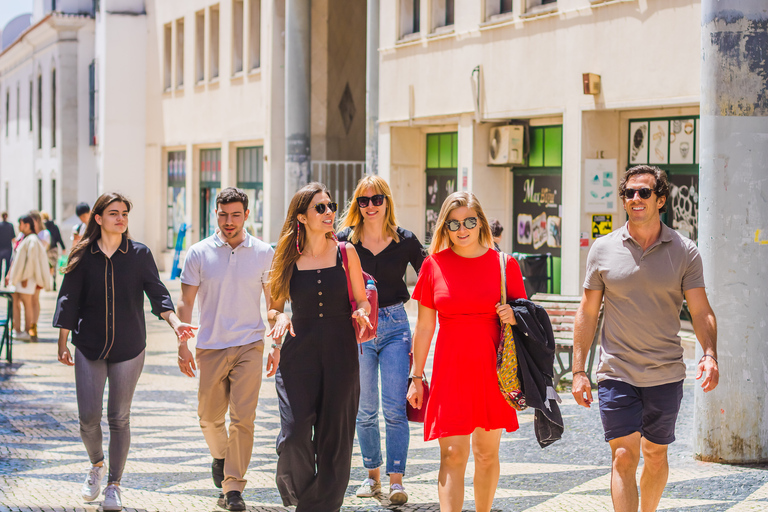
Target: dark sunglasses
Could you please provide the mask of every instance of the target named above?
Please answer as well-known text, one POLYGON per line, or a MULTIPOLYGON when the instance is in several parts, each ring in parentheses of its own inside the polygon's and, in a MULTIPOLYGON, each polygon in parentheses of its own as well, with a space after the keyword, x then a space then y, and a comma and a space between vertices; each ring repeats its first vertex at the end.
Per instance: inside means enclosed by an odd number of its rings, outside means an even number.
POLYGON ((636 193, 638 193, 641 199, 647 199, 651 197, 653 190, 649 188, 646 187, 638 189, 626 188, 623 195, 627 199, 633 199, 636 193))
POLYGON ((454 232, 458 231, 463 223, 465 229, 472 229, 476 227, 478 223, 478 219, 475 217, 467 217, 463 221, 453 220, 447 221, 446 225, 449 231, 454 232))
POLYGON ((381 206, 383 203, 386 196, 383 194, 376 194, 371 197, 361 196, 357 197, 357 203, 360 208, 364 208, 368 207, 370 201, 375 206, 381 206))
POLYGON ((338 207, 337 203, 333 202, 326 203, 319 203, 315 204, 314 208, 317 212, 317 213, 323 215, 326 211, 326 207, 332 212, 336 212, 338 207))

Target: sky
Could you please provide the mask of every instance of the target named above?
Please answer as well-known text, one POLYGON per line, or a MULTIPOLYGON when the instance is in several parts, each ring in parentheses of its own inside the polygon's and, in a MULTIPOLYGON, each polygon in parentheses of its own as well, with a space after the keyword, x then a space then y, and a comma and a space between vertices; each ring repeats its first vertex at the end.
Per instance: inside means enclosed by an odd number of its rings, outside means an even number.
POLYGON ((0 0, 0 30, 12 19, 21 14, 32 12, 33 0, 0 0))

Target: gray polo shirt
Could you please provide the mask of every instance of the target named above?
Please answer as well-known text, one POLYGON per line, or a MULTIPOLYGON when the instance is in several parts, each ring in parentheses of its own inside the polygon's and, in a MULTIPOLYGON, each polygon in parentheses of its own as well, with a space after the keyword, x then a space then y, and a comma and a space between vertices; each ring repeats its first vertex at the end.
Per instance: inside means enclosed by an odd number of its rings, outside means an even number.
POLYGON ((196 347, 206 349, 220 349, 245 345, 263 339, 266 326, 261 316, 262 285, 267 281, 274 251, 271 246, 246 233, 246 239, 234 249, 215 234, 193 245, 187 252, 181 276, 181 283, 198 287, 199 330, 196 335, 196 347))
POLYGON ((609 379, 627 382, 637 387, 647 387, 682 381, 685 377, 686 366, 683 361, 683 351, 678 334, 680 327, 679 315, 686 290, 704 287, 702 260, 695 243, 663 224, 659 239, 645 251, 630 235, 626 224, 619 229, 595 241, 589 253, 584 289, 604 291, 604 322, 601 338, 601 355, 597 381, 609 379))

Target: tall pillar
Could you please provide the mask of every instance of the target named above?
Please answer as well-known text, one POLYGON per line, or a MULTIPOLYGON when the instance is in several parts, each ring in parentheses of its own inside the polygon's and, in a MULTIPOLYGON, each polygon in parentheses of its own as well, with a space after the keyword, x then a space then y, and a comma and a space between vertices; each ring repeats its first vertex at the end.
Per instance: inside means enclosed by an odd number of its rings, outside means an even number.
POLYGON ((366 65, 366 174, 378 174, 378 130, 379 76, 379 0, 367 0, 366 65))
POLYGON ((310 55, 311 47, 310 40, 311 0, 286 0, 285 24, 286 28, 285 71, 285 85, 286 89, 285 108, 286 161, 285 178, 285 202, 286 208, 296 191, 310 181, 310 91, 311 60, 310 55))
MULTIPOLYGON (((696 458, 707 461, 743 463, 768 461, 768 343, 768 324, 765 319, 768 308, 768 187, 765 171, 768 163, 768 89, 765 77, 768 73, 765 42, 768 37, 768 15, 764 0, 702 0, 702 60, 701 88, 699 240, 709 298, 718 319, 720 384, 715 390, 705 394, 695 385, 694 450, 696 458)), ((703 354, 697 346, 697 358, 703 354)))

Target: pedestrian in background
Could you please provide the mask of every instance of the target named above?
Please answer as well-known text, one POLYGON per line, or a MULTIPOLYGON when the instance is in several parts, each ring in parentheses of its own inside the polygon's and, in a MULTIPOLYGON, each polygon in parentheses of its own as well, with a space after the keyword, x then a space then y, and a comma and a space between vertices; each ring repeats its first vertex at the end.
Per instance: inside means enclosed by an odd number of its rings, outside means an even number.
POLYGON ((128 214, 132 206, 126 197, 116 193, 106 193, 97 200, 83 237, 71 253, 59 295, 52 325, 59 328, 58 359, 61 363, 75 367, 75 381, 81 436, 91 463, 81 490, 82 497, 87 501, 93 501, 99 496, 105 471, 101 424, 104 389, 108 380, 109 466, 108 484, 104 491, 103 511, 122 510, 122 499, 119 487, 130 444, 130 409, 136 385, 144 364, 146 341, 144 310, 144 293, 149 298, 153 314, 167 321, 180 340, 195 336, 191 326, 180 322, 174 311, 170 295, 160 279, 152 254, 146 246, 131 239, 128 232, 128 214), (67 344, 70 330, 75 351, 74 360, 67 344))
MULTIPOLYGON (((498 386, 496 369, 497 351, 501 335, 501 322, 515 325, 515 316, 509 304, 501 304, 501 275, 499 255, 494 249, 490 227, 477 197, 467 192, 455 192, 444 201, 438 217, 429 256, 424 262, 412 297, 420 303, 413 341, 414 367, 408 399, 415 408, 426 406, 424 441, 439 439, 441 457, 438 478, 438 493, 441 512, 461 512, 464 499, 464 479, 470 448, 474 455, 475 469, 473 478, 475 509, 480 512, 490 512, 500 474, 499 451, 502 428, 510 432, 519 428, 515 411, 505 400, 498 386), (435 348, 429 400, 423 404, 423 374, 438 314, 440 325, 435 348)), ((515 259, 508 258, 506 269, 507 294, 510 300, 526 297, 521 273, 515 259)))
POLYGON ((597 371, 599 408, 606 439, 612 450, 611 492, 614 508, 618 512, 630 512, 656 510, 668 478, 667 446, 675 440, 675 426, 681 403, 686 369, 680 337, 680 315, 683 299, 687 301, 695 333, 704 353, 698 364, 696 379, 707 374, 701 385, 705 393, 716 388, 719 378, 716 347, 717 329, 716 320, 706 294, 701 257, 694 241, 682 236, 662 222, 660 214, 665 212, 670 191, 666 173, 657 167, 642 165, 628 169, 618 189, 629 221, 623 227, 595 241, 588 255, 584 292, 574 325, 573 395, 578 404, 589 408, 592 401, 591 381, 584 370, 588 351, 596 329, 601 305, 604 300, 604 322, 601 337, 600 364, 597 371), (644 460, 638 497, 636 474, 641 454, 644 460))
POLYGON ((502 238, 503 227, 500 222, 496 219, 490 219, 490 225, 494 247, 496 251, 501 252, 501 248, 500 244, 502 243, 501 236, 502 238))
MULTIPOLYGON (((47 252, 50 246, 50 241, 51 237, 50 233, 45 227, 40 212, 36 210, 32 210, 28 213, 34 221, 35 231, 38 239, 46 253, 46 261, 47 259, 47 252)), ((29 332, 31 339, 36 340, 38 335, 37 328, 41 308, 40 305, 40 295, 41 287, 37 287, 33 293, 32 302, 32 315, 31 324, 29 332)), ((52 288, 46 288, 47 291, 52 288)))
POLYGON ((61 251, 66 251, 66 247, 63 241, 59 227, 54 223, 47 211, 41 211, 40 214, 45 228, 50 234, 50 242, 47 253, 49 264, 53 278, 53 290, 56 291, 56 273, 59 257, 59 246, 61 247, 61 251))
POLYGON ((2 272, 2 279, 4 280, 9 270, 14 247, 14 240, 16 236, 15 230, 12 224, 7 221, 8 213, 4 211, 0 216, 2 219, 0 222, 0 265, 3 265, 2 272))
POLYGON ((84 234, 89 221, 91 210, 87 202, 81 202, 76 205, 75 212, 80 222, 74 225, 72 229, 71 239, 72 241, 72 249, 76 246, 84 234))
POLYGON ((18 302, 23 305, 24 313, 24 332, 18 330, 21 323, 21 306, 18 310, 14 309, 15 338, 25 341, 37 341, 36 319, 39 315, 39 301, 36 309, 34 297, 42 289, 51 290, 51 282, 47 259, 43 245, 36 235, 34 219, 30 215, 26 215, 19 220, 19 230, 23 237, 16 250, 10 271, 6 278, 6 284, 10 283, 14 288, 14 302, 18 302))
POLYGON ((360 387, 356 337, 350 318, 371 328, 368 316, 372 307, 367 300, 360 262, 354 246, 345 243, 343 250, 334 237, 334 223, 337 206, 331 199, 326 187, 319 183, 309 183, 293 196, 276 249, 270 280, 273 303, 268 316, 275 326, 268 334, 276 340, 268 358, 268 376, 275 375, 280 410, 281 428, 277 441, 278 458, 276 480, 284 505, 296 505, 296 512, 338 511, 342 505, 349 478, 360 387), (358 310, 352 311, 347 286, 347 275, 342 262, 341 250, 347 251, 348 270, 358 310), (283 311, 287 300, 292 302, 292 318, 283 311), (284 334, 285 343, 278 342, 284 334))
POLYGON ((409 262, 418 274, 425 257, 424 248, 414 234, 398 226, 390 187, 384 179, 374 174, 361 179, 340 225, 342 229, 337 235, 339 240, 353 243, 360 259, 363 270, 375 277, 379 303, 377 337, 362 344, 362 352, 359 356, 361 396, 356 423, 364 467, 368 470, 368 475, 356 492, 357 497, 372 497, 381 493, 380 467, 382 460, 378 410, 380 397, 385 420, 387 457, 386 472, 390 479, 389 502, 400 506, 408 501, 408 496, 402 482, 405 471, 409 444, 409 426, 406 411, 406 397, 410 364, 411 333, 404 305, 410 298, 404 276, 409 262), (381 375, 381 389, 379 393, 379 379, 381 375))
MULTIPOLYGON (((228 187, 216 196, 216 215, 218 228, 213 235, 195 244, 188 250, 181 275, 181 298, 178 305, 179 315, 183 322, 191 322, 195 298, 198 297, 200 330, 196 341, 196 358, 200 373, 198 397, 199 422, 212 457, 212 476, 215 487, 222 489, 227 510, 246 510, 242 494, 247 482, 244 477, 252 455, 255 416, 262 376, 265 324, 260 314, 262 290, 266 298, 268 310, 270 305, 268 278, 274 252, 270 245, 250 235, 243 227, 250 213, 248 195, 240 189, 228 187), (229 436, 225 422, 228 409, 230 418, 229 436)), ((194 378, 195 358, 187 347, 186 340, 179 340, 178 363, 182 373, 194 378)))

